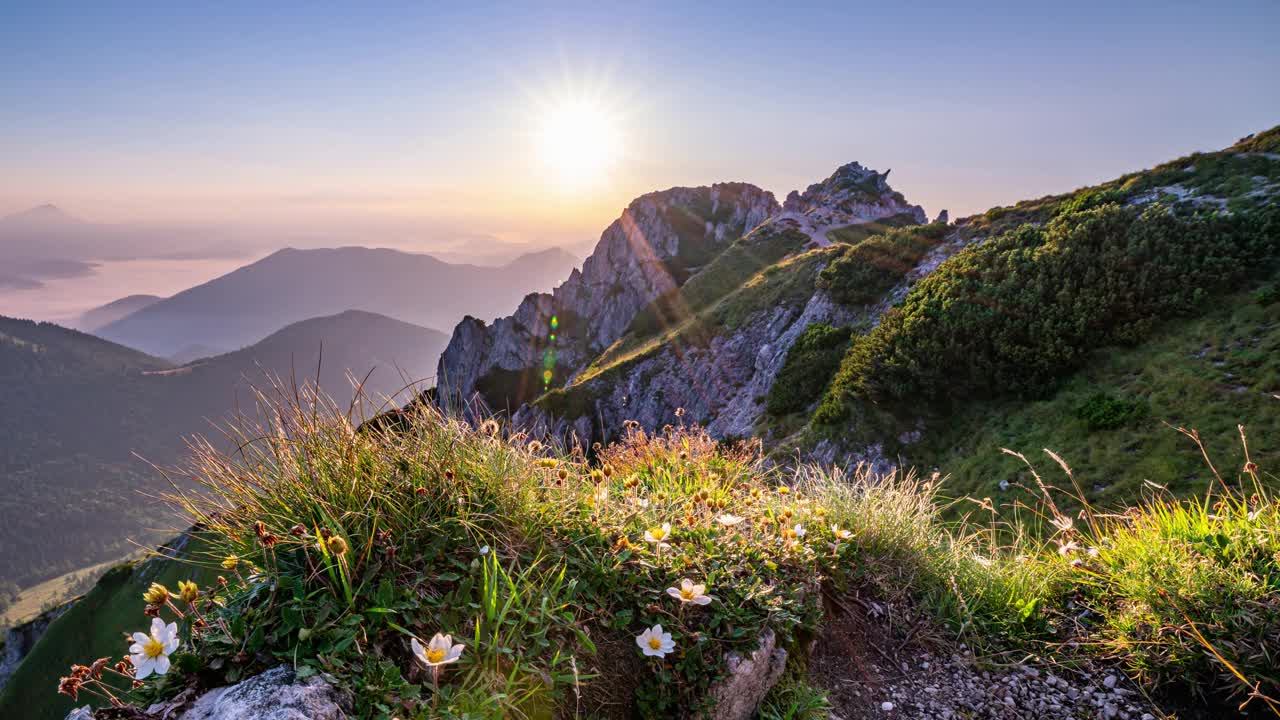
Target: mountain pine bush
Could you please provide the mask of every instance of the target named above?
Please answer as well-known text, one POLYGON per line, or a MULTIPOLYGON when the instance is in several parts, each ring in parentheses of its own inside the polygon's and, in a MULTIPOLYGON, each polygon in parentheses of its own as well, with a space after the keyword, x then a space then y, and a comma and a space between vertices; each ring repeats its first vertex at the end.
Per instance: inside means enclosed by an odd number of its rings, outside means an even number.
POLYGON ((1159 320, 1190 314, 1213 296, 1256 281, 1272 272, 1280 252, 1280 210, 1179 217, 1156 205, 1145 211, 1109 204, 1094 209, 1061 215, 1043 226, 1024 225, 956 255, 915 286, 901 305, 890 310, 873 331, 855 339, 815 419, 821 423, 834 423, 845 417, 851 397, 927 400, 948 403, 974 397, 1042 395, 1100 346, 1140 342, 1159 320))

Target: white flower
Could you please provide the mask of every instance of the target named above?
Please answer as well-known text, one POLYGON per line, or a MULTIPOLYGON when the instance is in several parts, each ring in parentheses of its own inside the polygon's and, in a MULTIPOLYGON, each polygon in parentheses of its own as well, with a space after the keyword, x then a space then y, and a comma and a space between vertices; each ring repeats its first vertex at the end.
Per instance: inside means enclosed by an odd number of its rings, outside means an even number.
POLYGON ((745 517, 729 514, 723 514, 716 517, 716 522, 726 527, 730 527, 738 524, 744 521, 745 517))
POLYGON ((847 540, 853 538, 853 534, 850 530, 841 529, 837 524, 833 524, 831 527, 832 532, 835 537, 840 540, 847 540))
POLYGON ((715 597, 705 594, 706 586, 702 584, 694 584, 690 579, 681 579, 679 589, 672 587, 667 589, 667 593, 672 597, 684 603, 693 603, 699 605, 705 605, 710 603, 715 597))
POLYGON ((799 538, 805 536, 806 531, 802 524, 797 523, 792 530, 795 537, 799 538))
POLYGON ((646 630, 636 637, 636 643, 641 648, 644 655, 661 658, 674 650, 675 644, 670 633, 663 632, 663 627, 659 624, 646 630))
POLYGON ((140 680, 152 674, 163 675, 170 669, 169 655, 176 651, 180 644, 176 623, 165 624, 160 618, 153 618, 149 635, 139 632, 133 633, 131 638, 133 642, 129 649, 131 662, 135 669, 135 678, 140 680))
POLYGON ((1079 545, 1073 541, 1070 541, 1060 544, 1058 551, 1060 555, 1065 556, 1069 555, 1079 549, 1079 545))
POLYGON ((659 527, 650 528, 644 532, 644 541, 659 545, 664 545, 666 540, 669 536, 671 531, 671 527, 670 523, 664 523, 659 527))
POLYGON ((487 555, 490 551, 490 547, 487 545, 483 545, 479 550, 479 554, 482 556, 487 555))
POLYGON ((638 507, 642 509, 648 508, 650 503, 646 498, 632 498, 632 502, 638 507))
POLYGON ((460 657, 464 648, 462 644, 452 644, 452 636, 437 633, 424 648, 416 638, 411 638, 411 648, 415 656, 428 667, 435 667, 457 661, 460 657))
POLYGON ((601 485, 595 492, 593 498, 598 505, 607 502, 609 495, 609 487, 606 485, 601 485))

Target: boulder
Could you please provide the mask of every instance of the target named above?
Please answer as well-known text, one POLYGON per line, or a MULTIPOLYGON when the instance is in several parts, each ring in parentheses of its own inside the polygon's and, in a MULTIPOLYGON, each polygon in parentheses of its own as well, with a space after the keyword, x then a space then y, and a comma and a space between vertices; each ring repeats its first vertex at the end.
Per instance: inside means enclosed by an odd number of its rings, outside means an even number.
MULTIPOLYGON (((187 705, 182 695, 173 702, 154 705, 147 709, 148 716, 181 720, 347 720, 351 705, 350 698, 337 690, 319 675, 300 680, 288 666, 279 666, 236 684, 207 691, 187 705)), ((93 720, 94 714, 87 706, 71 711, 66 720, 93 720)))
POLYGON ((181 720, 346 720, 349 701, 319 675, 300 680, 290 667, 279 666, 234 685, 212 690, 199 697, 181 716, 181 720))

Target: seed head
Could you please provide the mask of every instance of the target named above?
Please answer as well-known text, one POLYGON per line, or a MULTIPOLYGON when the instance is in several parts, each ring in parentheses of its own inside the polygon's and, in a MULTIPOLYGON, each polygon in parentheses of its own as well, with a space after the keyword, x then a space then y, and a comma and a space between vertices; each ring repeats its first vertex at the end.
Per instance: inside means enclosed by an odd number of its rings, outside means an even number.
POLYGON ((344 555, 348 549, 348 544, 341 536, 333 535, 326 542, 327 547, 329 552, 335 555, 340 556, 344 555))

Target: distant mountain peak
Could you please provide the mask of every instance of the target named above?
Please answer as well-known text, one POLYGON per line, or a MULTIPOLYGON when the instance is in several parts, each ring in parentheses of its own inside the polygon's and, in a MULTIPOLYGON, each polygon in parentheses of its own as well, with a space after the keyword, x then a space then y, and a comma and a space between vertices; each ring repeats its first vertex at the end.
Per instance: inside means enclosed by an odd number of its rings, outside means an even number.
POLYGON ((0 218, 0 223, 8 225, 56 227, 60 226, 83 225, 85 222, 68 213, 54 204, 46 203, 29 209, 0 218))

